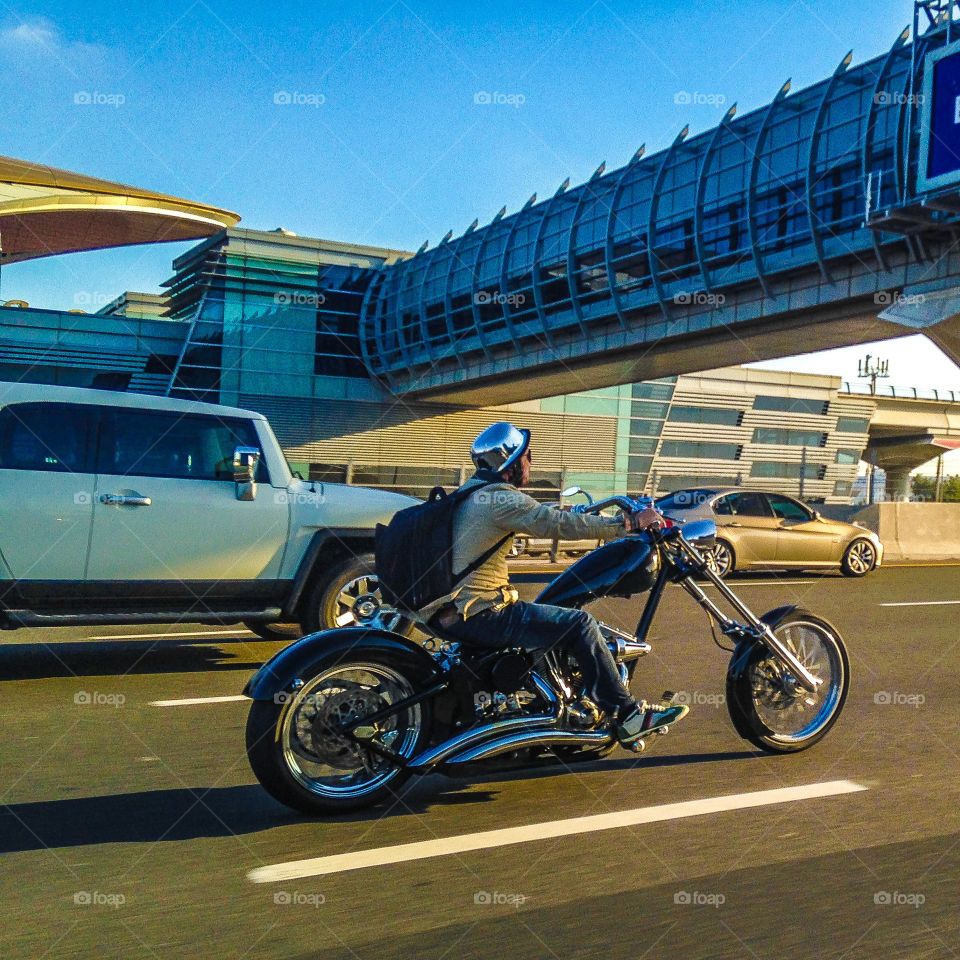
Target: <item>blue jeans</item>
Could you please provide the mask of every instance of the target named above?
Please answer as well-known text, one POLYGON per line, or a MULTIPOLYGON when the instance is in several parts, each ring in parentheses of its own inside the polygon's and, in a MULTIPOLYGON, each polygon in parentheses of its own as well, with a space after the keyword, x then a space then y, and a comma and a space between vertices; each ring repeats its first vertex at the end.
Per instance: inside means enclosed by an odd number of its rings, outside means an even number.
POLYGON ((580 666, 586 690, 601 709, 615 716, 623 708, 632 707, 636 701, 621 681, 616 663, 594 617, 585 611, 549 605, 518 601, 499 611, 484 610, 464 620, 459 619, 444 627, 444 631, 468 646, 491 649, 512 646, 531 651, 543 651, 556 648, 569 651, 580 666))

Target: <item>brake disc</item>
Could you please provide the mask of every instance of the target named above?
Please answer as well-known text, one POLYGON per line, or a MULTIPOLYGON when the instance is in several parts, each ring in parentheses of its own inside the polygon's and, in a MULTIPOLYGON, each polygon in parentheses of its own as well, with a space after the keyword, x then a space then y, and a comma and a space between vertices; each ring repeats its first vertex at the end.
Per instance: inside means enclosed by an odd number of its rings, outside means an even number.
POLYGON ((295 749, 307 759, 339 769, 355 769, 365 753, 353 740, 339 732, 343 725, 370 715, 386 705, 386 701, 373 689, 359 684, 351 683, 325 695, 319 703, 316 694, 300 706, 295 722, 295 749))

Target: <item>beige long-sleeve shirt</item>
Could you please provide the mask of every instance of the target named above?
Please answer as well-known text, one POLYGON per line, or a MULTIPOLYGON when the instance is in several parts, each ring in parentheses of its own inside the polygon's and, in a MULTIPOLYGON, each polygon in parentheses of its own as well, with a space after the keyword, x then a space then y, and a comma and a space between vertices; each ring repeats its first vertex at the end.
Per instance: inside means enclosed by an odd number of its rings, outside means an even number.
MULTIPOLYGON (((477 486, 477 491, 459 506, 454 521, 452 566, 456 574, 508 534, 524 533, 536 537, 567 540, 592 539, 613 540, 626 534, 622 520, 598 515, 586 515, 561 510, 541 503, 506 482, 482 485, 482 481, 471 479, 464 487, 477 486)), ((433 603, 420 614, 425 619, 441 607, 453 602, 465 618, 491 607, 499 608, 516 601, 518 592, 510 585, 507 560, 512 543, 512 536, 481 565, 464 579, 451 594, 433 603)))

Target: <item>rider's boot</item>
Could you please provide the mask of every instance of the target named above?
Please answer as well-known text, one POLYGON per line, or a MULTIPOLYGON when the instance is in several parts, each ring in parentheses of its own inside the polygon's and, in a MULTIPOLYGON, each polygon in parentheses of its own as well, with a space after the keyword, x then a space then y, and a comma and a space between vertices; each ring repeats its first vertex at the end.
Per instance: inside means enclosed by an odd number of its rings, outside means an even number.
POLYGON ((665 732, 668 727, 684 717, 690 711, 686 704, 673 704, 665 697, 666 702, 656 703, 640 702, 615 724, 615 733, 620 744, 629 749, 635 749, 641 740, 656 732, 665 732))

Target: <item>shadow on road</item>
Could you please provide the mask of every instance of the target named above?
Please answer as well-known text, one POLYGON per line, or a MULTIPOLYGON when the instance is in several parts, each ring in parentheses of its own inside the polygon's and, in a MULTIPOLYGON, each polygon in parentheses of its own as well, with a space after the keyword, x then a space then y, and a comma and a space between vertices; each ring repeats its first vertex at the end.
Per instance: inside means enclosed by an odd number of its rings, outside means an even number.
MULTIPOLYGON (((258 639, 217 637, 215 641, 191 640, 178 638, 104 642, 82 641, 46 643, 0 644, 0 681, 80 676, 113 676, 131 674, 198 672, 225 670, 256 670, 263 661, 256 656, 251 657, 250 646, 266 644, 258 639), (231 644, 240 644, 239 653, 230 649, 231 644)), ((264 659, 272 652, 273 644, 265 645, 264 659)))
POLYGON ((590 772, 612 771, 647 767, 750 759, 759 755, 748 750, 722 753, 605 760, 582 764, 508 770, 454 780, 436 775, 411 781, 398 798, 371 809, 319 819, 298 814, 277 803, 258 785, 226 787, 173 789, 14 804, 0 807, 0 853, 114 843, 149 843, 242 835, 311 821, 321 825, 386 820, 422 814, 434 807, 481 804, 497 800, 498 790, 474 789, 479 784, 590 772))

